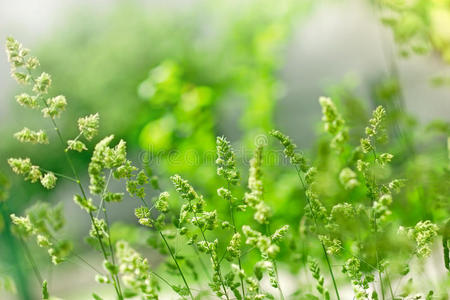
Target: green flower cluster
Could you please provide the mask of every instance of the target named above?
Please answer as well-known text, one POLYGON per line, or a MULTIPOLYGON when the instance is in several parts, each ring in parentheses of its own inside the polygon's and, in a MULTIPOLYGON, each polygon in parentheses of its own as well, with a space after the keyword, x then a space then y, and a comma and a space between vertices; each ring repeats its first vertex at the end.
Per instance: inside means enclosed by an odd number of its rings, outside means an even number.
POLYGON ((351 169, 347 167, 343 169, 342 169, 339 175, 339 179, 341 183, 345 188, 346 189, 351 190, 358 186, 359 184, 359 182, 357 178, 357 174, 351 169))
POLYGON ((87 150, 86 145, 78 139, 82 136, 88 141, 92 140, 98 133, 99 123, 99 114, 97 113, 93 114, 78 119, 78 124, 79 134, 76 138, 67 141, 67 146, 66 150, 72 150, 80 152, 87 150))
POLYGON ((42 144, 48 144, 49 142, 47 134, 42 130, 36 131, 30 130, 29 128, 25 127, 20 131, 14 134, 14 137, 18 140, 23 143, 42 144))
POLYGON ((348 138, 348 130, 345 126, 345 122, 339 113, 335 105, 330 98, 324 97, 320 97, 319 102, 322 108, 322 119, 324 127, 324 131, 330 133, 333 137, 333 138, 330 144, 331 147, 339 151, 342 151, 342 144, 346 142, 348 138))
POLYGON ((414 227, 410 228, 401 226, 399 229, 399 233, 405 235, 412 240, 414 240, 417 246, 416 251, 417 256, 421 258, 427 258, 431 253, 431 246, 435 237, 438 235, 438 231, 439 229, 437 225, 428 220, 424 221, 419 221, 414 227))
POLYGON ((52 172, 48 172, 43 175, 39 167, 32 164, 30 158, 11 158, 7 160, 13 172, 19 175, 23 175, 25 180, 29 180, 33 183, 40 181, 43 187, 50 189, 54 188, 56 184, 57 178, 52 172))
POLYGON ((49 255, 53 264, 58 264, 64 261, 70 253, 72 249, 70 241, 57 239, 55 234, 60 232, 65 222, 61 205, 59 205, 52 207, 46 203, 39 203, 27 209, 25 217, 19 217, 12 213, 10 217, 18 234, 23 238, 34 237, 39 247, 47 249, 49 255))
POLYGON ((118 269, 117 271, 121 277, 124 284, 129 288, 128 295, 130 297, 138 296, 148 300, 154 300, 158 299, 157 291, 159 290, 159 286, 151 273, 150 267, 146 258, 144 258, 137 252, 125 241, 120 241, 116 243, 116 253, 118 264, 118 269))
POLYGON ((309 168, 309 166, 304 156, 296 152, 296 150, 297 146, 292 142, 290 138, 279 131, 278 130, 274 130, 270 132, 270 136, 271 135, 280 141, 280 143, 284 146, 284 150, 283 150, 286 157, 290 160, 291 164, 297 167, 303 172, 307 172, 309 168))
POLYGON ((371 275, 364 277, 360 269, 360 261, 354 257, 347 260, 342 268, 342 272, 348 276, 351 280, 355 297, 358 300, 364 300, 369 298, 369 294, 368 291, 369 287, 369 283, 374 282, 374 277, 371 275))
POLYGON ((238 183, 240 176, 238 171, 236 167, 235 156, 232 148, 229 141, 224 137, 217 137, 216 143, 217 153, 218 158, 216 159, 216 163, 218 167, 217 170, 217 174, 224 177, 231 185, 235 185, 238 183))
POLYGON ((111 135, 102 139, 95 147, 88 170, 90 179, 90 185, 89 187, 92 194, 102 194, 105 189, 106 183, 106 176, 103 172, 107 169, 114 170, 114 176, 118 179, 125 177, 131 176, 131 171, 136 169, 130 165, 126 159, 126 144, 122 139, 115 147, 110 147, 109 145, 115 137, 111 135))
POLYGON ((272 213, 270 208, 263 200, 263 191, 264 193, 262 178, 262 171, 261 167, 262 163, 262 155, 263 147, 259 145, 255 151, 253 158, 250 161, 248 185, 250 192, 246 193, 244 197, 245 204, 255 210, 254 218, 258 223, 263 224, 267 224, 272 213))
POLYGON ((385 139, 385 129, 383 125, 383 121, 385 120, 386 115, 386 111, 382 106, 378 106, 373 112, 373 116, 369 121, 369 126, 365 128, 366 137, 361 139, 360 142, 361 148, 364 153, 368 153, 375 150, 374 139, 381 140, 385 139))

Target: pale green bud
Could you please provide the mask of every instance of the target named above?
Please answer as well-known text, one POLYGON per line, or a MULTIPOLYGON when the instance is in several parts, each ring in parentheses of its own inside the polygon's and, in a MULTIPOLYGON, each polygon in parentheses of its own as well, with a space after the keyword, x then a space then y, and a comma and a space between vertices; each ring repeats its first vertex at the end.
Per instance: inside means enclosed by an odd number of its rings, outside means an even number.
POLYGON ((143 206, 140 207, 135 209, 135 216, 139 219, 144 218, 148 218, 150 216, 150 212, 148 208, 143 206))
POLYGON ((18 217, 14 214, 11 214, 10 217, 13 224, 17 226, 19 231, 26 236, 27 236, 33 233, 34 229, 34 228, 30 220, 29 215, 28 215, 25 217, 18 217))
POLYGON ((254 207, 255 209, 254 218, 258 223, 263 224, 267 224, 269 221, 270 216, 271 218, 272 212, 270 208, 267 204, 262 201, 261 201, 254 207))
POLYGON ((7 37, 6 42, 6 50, 8 58, 9 63, 10 62, 13 69, 23 66, 25 57, 28 53, 28 50, 23 48, 22 43, 21 45, 18 41, 11 37, 7 37))
POLYGON ((29 57, 26 62, 25 65, 26 68, 30 70, 32 70, 38 67, 40 64, 39 60, 35 57, 29 57))
POLYGON ((357 179, 357 176, 355 172, 349 168, 343 168, 339 175, 339 179, 341 183, 345 188, 345 189, 350 190, 354 188, 359 185, 359 183, 357 179))
POLYGON ((35 131, 33 131, 25 127, 20 131, 14 134, 14 137, 18 140, 23 143, 42 144, 48 144, 49 142, 47 135, 43 130, 35 131))
POLYGON ((37 98, 35 96, 31 96, 25 93, 21 93, 23 94, 20 94, 15 97, 17 102, 22 106, 33 109, 39 108, 39 106, 37 98))
POLYGON ((86 145, 82 142, 78 140, 68 140, 67 142, 68 146, 67 146, 66 150, 73 150, 79 152, 83 152, 81 151, 87 150, 87 149, 86 145))
POLYGON ((170 196, 168 192, 162 192, 159 196, 158 200, 156 201, 155 206, 159 211, 163 212, 167 212, 169 207, 169 203, 168 202, 169 196, 170 196))
POLYGON ((236 167, 235 155, 229 141, 224 137, 217 137, 216 142, 217 154, 217 158, 216 162, 217 166, 217 174, 224 177, 229 183, 234 185, 238 183, 239 179, 239 173, 236 167))
POLYGON ((12 169, 14 173, 18 174, 19 175, 26 175, 30 170, 32 166, 31 162, 29 158, 21 159, 23 158, 9 158, 8 161, 8 163, 12 169))
POLYGON ((341 245, 341 241, 337 239, 332 239, 328 236, 324 235, 319 235, 318 237, 319 239, 326 249, 326 252, 331 255, 333 255, 339 253, 342 247, 341 245))
POLYGON ((53 118, 59 117, 61 113, 66 109, 67 103, 66 98, 62 95, 60 95, 55 97, 47 99, 46 104, 47 102, 47 107, 43 108, 42 110, 44 117, 48 117, 53 118))
POLYGON ((78 204, 80 207, 80 208, 85 210, 88 212, 92 212, 97 210, 97 208, 93 203, 91 198, 87 199, 77 194, 75 194, 73 198, 74 202, 78 204))
POLYGON ((357 163, 357 167, 358 171, 362 172, 366 172, 367 171, 369 167, 369 163, 367 162, 361 161, 363 160, 358 160, 357 163))
POLYGON ((37 244, 38 242, 39 247, 48 248, 52 246, 52 244, 46 236, 40 234, 36 236, 37 244))
POLYGON ((286 157, 290 159, 291 164, 292 164, 297 167, 303 172, 307 172, 309 168, 309 167, 304 156, 300 154, 295 152, 296 148, 296 145, 292 142, 290 138, 279 131, 277 130, 272 130, 269 134, 271 135, 280 141, 280 142, 284 147, 284 153, 286 157))
POLYGON ((12 71, 12 77, 20 84, 27 84, 31 81, 31 77, 30 75, 25 73, 19 72, 14 71, 13 73, 12 71))
POLYGON ((105 284, 110 283, 110 281, 106 276, 98 274, 96 274, 95 279, 95 281, 101 284, 105 284))
POLYGON ((177 192, 179 192, 181 197, 185 200, 187 201, 191 201, 199 198, 198 194, 197 194, 193 188, 188 182, 189 181, 182 179, 180 175, 175 175, 170 177, 175 187, 177 192))
POLYGON ((406 228, 408 229, 402 228, 404 233, 405 231, 408 237, 416 242, 417 247, 416 252, 418 257, 423 258, 428 257, 431 253, 431 246, 435 237, 437 236, 439 228, 437 225, 428 220, 424 221, 421 221, 416 224, 414 228, 406 228))
POLYGON ((78 127, 81 134, 88 140, 90 140, 97 135, 99 126, 99 115, 97 112, 96 114, 92 114, 88 116, 81 118, 78 119, 78 127))
POLYGON ((100 238, 98 239, 104 238, 108 238, 107 225, 104 219, 99 219, 95 217, 94 217, 92 225, 89 233, 90 237, 95 238, 100 238))
POLYGON ((393 157, 393 155, 389 153, 381 153, 383 154, 379 155, 378 160, 376 161, 378 161, 380 165, 385 165, 391 162, 391 161, 393 157))
POLYGON ((289 225, 285 225, 283 226, 275 231, 275 232, 271 237, 272 241, 276 243, 277 242, 281 241, 286 235, 289 229, 289 225))
POLYGON ((52 172, 47 172, 41 179, 41 183, 44 187, 48 189, 52 189, 54 188, 56 184, 57 178, 52 172))
POLYGON ((241 252, 240 248, 241 246, 241 236, 239 233, 235 233, 232 237, 229 244, 227 248, 227 251, 231 258, 232 257, 239 257, 241 252))
POLYGON ((34 183, 41 180, 42 176, 42 174, 39 168, 40 167, 35 166, 31 166, 31 168, 26 177, 25 176, 25 180, 29 180, 33 183, 34 183))
POLYGON ((114 193, 108 192, 103 195, 103 197, 104 201, 109 202, 121 202, 123 199, 124 193, 114 193))
POLYGON ((322 113, 323 115, 322 120, 324 124, 324 130, 329 133, 334 135, 338 133, 337 132, 341 130, 344 124, 343 120, 339 114, 335 105, 331 99, 326 97, 320 97, 319 102, 322 107, 322 113))
POLYGON ((361 148, 365 154, 373 150, 373 147, 369 138, 362 138, 360 141, 361 148))
POLYGON ((399 192, 401 188, 405 185, 405 181, 407 180, 401 179, 394 179, 388 184, 388 188, 393 191, 395 192, 399 192))
POLYGON ((46 94, 47 94, 49 88, 51 84, 51 78, 49 74, 44 72, 35 80, 35 84, 33 87, 33 91, 37 93, 46 94))

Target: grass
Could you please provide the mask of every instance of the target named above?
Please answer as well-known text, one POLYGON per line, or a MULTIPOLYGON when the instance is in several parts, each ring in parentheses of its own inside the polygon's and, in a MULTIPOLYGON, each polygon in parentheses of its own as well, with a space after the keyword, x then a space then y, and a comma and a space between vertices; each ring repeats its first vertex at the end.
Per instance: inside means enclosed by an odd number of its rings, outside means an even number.
MULTIPOLYGON (((335 102, 325 96, 319 99, 323 114, 322 121, 326 150, 323 158, 333 163, 333 169, 314 164, 301 152, 289 137, 275 129, 270 135, 281 143, 283 152, 298 177, 297 190, 302 192, 291 200, 304 207, 294 222, 284 222, 283 212, 272 211, 271 202, 265 200, 266 189, 273 183, 264 181, 265 162, 262 144, 256 147, 247 178, 243 179, 235 153, 228 138, 218 137, 216 141, 216 156, 217 174, 225 184, 217 187, 217 196, 203 196, 183 177, 175 175, 170 178, 173 187, 164 191, 147 166, 141 166, 127 159, 126 141, 121 140, 114 144, 114 136, 103 137, 92 149, 91 161, 87 170, 78 170, 72 161, 73 156, 88 150, 89 142, 97 137, 100 120, 98 113, 79 118, 77 126, 79 133, 74 139, 66 139, 58 126, 58 118, 63 115, 67 102, 64 96, 50 97, 51 77, 45 72, 37 73, 39 61, 15 39, 7 38, 7 49, 13 76, 28 91, 17 96, 18 103, 26 109, 40 110, 45 118, 49 119, 73 175, 60 174, 33 164, 30 158, 12 158, 8 160, 13 171, 33 183, 41 183, 44 188, 53 189, 61 179, 78 186, 80 194, 74 195, 74 201, 88 214, 91 224, 88 240, 94 251, 100 252, 103 262, 103 270, 94 272, 98 284, 110 285, 117 299, 140 297, 144 299, 158 299, 161 284, 182 298, 195 299, 213 296, 220 299, 343 299, 340 293, 350 285, 356 299, 398 299, 420 292, 425 300, 437 295, 445 300, 446 291, 417 291, 412 289, 396 294, 392 288, 392 280, 401 280, 407 273, 398 271, 399 265, 417 255, 419 265, 431 255, 433 242, 439 234, 443 236, 442 250, 446 258, 442 263, 448 268, 448 226, 423 220, 403 227, 392 204, 404 188, 409 189, 408 181, 394 177, 395 156, 388 151, 387 111, 381 106, 376 107, 357 145, 350 143, 349 129, 335 102), (135 209, 136 222, 157 239, 152 245, 166 257, 166 270, 152 268, 147 259, 134 248, 132 241, 111 239, 111 224, 108 218, 108 207, 124 200, 125 193, 144 204, 135 209), (299 289, 290 295, 286 295, 278 273, 280 268, 288 269, 288 261, 308 261, 310 272, 316 283, 315 289, 307 282, 298 282, 299 289), (112 191, 110 184, 113 180, 125 184, 123 192, 112 191), (206 264, 207 283, 200 281, 196 272, 206 264), (89 187, 82 185, 79 174, 87 174, 90 179, 89 187), (222 201, 227 210, 221 211, 215 201, 222 201), (327 274, 321 274, 320 263, 325 263, 327 274), (238 187, 247 181, 246 192, 238 187), (330 295, 330 286, 334 291, 335 298, 330 295), (336 269, 337 264, 342 266, 341 273, 336 269), (182 240, 182 249, 175 240, 182 240), (200 259, 200 265, 193 262, 200 259)), ((46 204, 33 206, 22 216, 11 215, 11 221, 15 226, 15 234, 22 243, 35 275, 43 285, 43 299, 48 299, 52 289, 39 271, 25 240, 34 238, 40 247, 46 249, 54 265, 62 263, 72 254, 91 267, 90 263, 73 251, 70 241, 57 238, 65 220, 60 207, 46 204)), ((14 136, 21 142, 27 144, 44 144, 52 141, 53 134, 25 129, 14 136)), ((305 266, 300 267, 294 265, 289 268, 294 279, 305 266)), ((102 299, 101 295, 93 294, 93 299, 102 299)))

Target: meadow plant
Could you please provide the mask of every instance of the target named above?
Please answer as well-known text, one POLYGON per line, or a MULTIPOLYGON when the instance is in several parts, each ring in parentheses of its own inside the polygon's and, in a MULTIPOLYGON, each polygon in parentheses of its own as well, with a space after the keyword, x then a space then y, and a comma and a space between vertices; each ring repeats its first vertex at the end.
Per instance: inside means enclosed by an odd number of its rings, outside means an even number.
MULTIPOLYGON (((57 119, 63 117, 68 101, 63 95, 51 96, 51 76, 45 72, 37 73, 39 61, 15 39, 8 38, 6 44, 13 77, 28 90, 16 97, 17 102, 26 109, 39 110, 44 118, 48 118, 55 131, 55 136, 40 129, 24 128, 13 136, 22 143, 45 144, 57 139, 72 171, 71 175, 60 174, 33 164, 30 158, 25 157, 7 159, 12 171, 33 183, 39 182, 45 189, 54 189, 61 179, 74 183, 79 190, 72 200, 88 215, 91 222, 87 240, 94 249, 101 254, 103 269, 99 271, 74 251, 70 241, 58 237, 65 223, 61 204, 36 203, 21 216, 12 213, 10 218, 19 239, 34 238, 39 247, 46 249, 53 264, 61 264, 73 255, 96 271, 93 277, 100 284, 110 285, 117 299, 138 297, 144 299, 167 299, 170 290, 183 299, 310 299, 335 299, 329 292, 331 282, 336 299, 342 299, 342 290, 351 285, 355 299, 400 299, 393 289, 389 254, 381 244, 388 240, 392 227, 416 245, 411 253, 423 259, 431 254, 433 241, 440 233, 439 225, 423 219, 411 227, 402 227, 393 220, 391 208, 396 196, 407 182, 401 179, 389 178, 387 170, 395 159, 391 153, 380 151, 388 136, 384 126, 386 111, 382 106, 376 107, 358 146, 349 143, 349 129, 335 103, 329 98, 321 97, 319 101, 323 112, 323 128, 329 140, 329 147, 341 163, 334 179, 346 193, 358 194, 357 201, 349 202, 328 199, 321 186, 322 169, 309 162, 289 137, 277 130, 269 133, 282 144, 284 153, 295 170, 303 196, 297 199, 305 208, 299 231, 282 222, 270 205, 272 198, 265 202, 264 161, 263 145, 258 145, 250 162, 246 193, 240 193, 241 174, 232 145, 225 136, 216 138, 217 175, 224 183, 216 189, 219 200, 210 195, 205 197, 180 175, 174 175, 169 178, 176 192, 161 189, 159 181, 146 166, 142 168, 128 159, 126 142, 122 140, 116 142, 113 134, 102 138, 94 146, 87 171, 89 187, 83 185, 77 167, 72 161, 72 156, 90 149, 90 143, 99 135, 100 117, 98 113, 78 118, 78 135, 68 141, 59 129, 57 119), (162 273, 127 240, 114 240, 111 233, 112 226, 108 217, 108 206, 125 200, 125 192, 139 203, 135 210, 136 222, 153 235, 151 245, 160 252, 172 272, 162 273), (287 287, 280 278, 280 269, 286 270, 282 256, 299 254, 297 248, 290 241, 297 242, 301 239, 310 240, 322 251, 321 256, 313 257, 314 250, 307 256, 308 268, 315 283, 315 289, 308 283, 302 282, 294 293, 286 295, 287 287), (112 179, 125 184, 125 191, 113 192, 110 188, 112 179), (213 201, 224 201, 229 212, 218 211, 213 201), (202 267, 209 284, 205 286, 199 278, 198 271, 202 267), (183 256, 175 240, 183 240, 183 256), (324 260, 328 272, 322 274, 320 265, 324 260), (342 274, 337 273, 335 266, 339 262, 342 266, 342 274), (360 228, 351 234, 346 234, 349 228, 360 228), (152 198, 149 189, 158 196, 152 198), (253 259, 245 259, 251 254, 253 259)), ((51 288, 36 270, 36 275, 42 283, 42 299, 49 299, 51 288)), ((448 269, 448 243, 444 238, 444 250, 448 269)), ((96 300, 104 298, 95 293, 91 296, 96 300)), ((428 300, 434 293, 428 292, 428 300)))

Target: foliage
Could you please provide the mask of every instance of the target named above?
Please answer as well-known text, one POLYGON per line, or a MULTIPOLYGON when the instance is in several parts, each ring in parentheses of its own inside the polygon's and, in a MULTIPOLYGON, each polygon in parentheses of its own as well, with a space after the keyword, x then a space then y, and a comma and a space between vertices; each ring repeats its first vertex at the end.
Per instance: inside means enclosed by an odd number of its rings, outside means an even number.
POLYGON ((425 54, 434 49, 439 52, 445 62, 450 62, 450 37, 449 32, 444 29, 449 27, 450 11, 449 7, 450 3, 448 0, 438 1, 427 1, 423 0, 409 1, 377 0, 377 4, 382 8, 382 22, 391 28, 394 35, 395 41, 399 44, 401 55, 407 56, 412 53, 421 54, 425 54))
MULTIPOLYGON (((250 164, 247 194, 237 189, 241 176, 233 147, 226 137, 216 138, 216 173, 222 182, 217 189, 219 199, 202 195, 190 182, 179 175, 172 175, 170 179, 182 205, 174 201, 174 192, 161 190, 158 178, 153 176, 147 165, 142 167, 128 159, 126 142, 121 139, 113 144, 114 136, 110 135, 99 140, 93 148, 87 172, 90 179, 88 190, 80 180, 80 168, 73 163, 72 157, 82 151, 90 152, 86 143, 74 150, 69 147, 83 137, 87 142, 95 138, 99 128, 99 113, 80 118, 73 126, 78 127, 79 135, 68 143, 58 125, 59 118, 63 117, 67 102, 63 95, 51 97, 51 78, 49 74, 37 72, 38 60, 14 38, 8 38, 6 43, 13 76, 25 88, 31 89, 27 101, 17 101, 26 108, 40 110, 43 118, 48 118, 55 130, 55 134, 48 133, 48 142, 58 139, 73 175, 66 175, 53 172, 31 163, 31 158, 12 158, 8 160, 13 171, 31 182, 40 182, 44 188, 51 189, 61 180, 72 182, 80 191, 72 198, 87 214, 91 224, 88 241, 103 258, 103 271, 96 270, 95 278, 98 283, 111 286, 118 299, 140 296, 144 299, 158 299, 162 283, 182 298, 201 298, 204 291, 222 299, 284 299, 285 287, 279 276, 279 268, 287 257, 298 261, 307 252, 309 266, 319 297, 331 299, 318 263, 312 256, 323 257, 337 298, 340 299, 345 279, 333 269, 334 261, 343 263, 342 273, 349 277, 356 299, 397 298, 391 284, 394 279, 400 280, 408 272, 396 273, 396 263, 409 264, 413 255, 418 255, 420 265, 431 252, 432 243, 439 233, 444 237, 443 249, 446 259, 441 265, 448 265, 447 226, 441 216, 436 217, 437 224, 428 219, 418 220, 413 227, 402 228, 392 208, 404 187, 410 183, 390 172, 396 157, 385 149, 389 134, 386 109, 382 106, 376 107, 358 143, 352 144, 347 123, 331 98, 319 98, 323 111, 323 125, 327 152, 320 153, 316 164, 298 151, 297 147, 288 136, 277 130, 269 133, 282 144, 284 154, 294 168, 303 197, 294 199, 306 205, 303 211, 295 213, 296 221, 300 228, 292 228, 290 218, 279 226, 274 220, 270 204, 266 202, 266 188, 273 188, 262 169, 264 158, 262 144, 257 147, 250 164), (152 246, 167 258, 166 265, 170 271, 162 273, 124 239, 113 243, 107 206, 123 201, 125 192, 143 204, 135 209, 136 221, 152 235, 152 246), (125 184, 124 193, 111 190, 113 180, 125 184), (205 285, 199 280, 198 271, 203 266, 209 285, 205 285), (179 245, 173 239, 182 239, 184 255, 180 255, 179 245), (322 163, 326 159, 334 162, 333 167, 325 168, 322 163), (151 199, 149 188, 158 193, 158 197, 151 199), (251 255, 254 259, 243 262, 244 255, 251 255), (334 182, 334 194, 330 187, 330 181, 334 182), (201 260, 199 265, 193 263, 194 258, 201 260), (268 278, 269 286, 264 285, 264 278, 268 278), (326 174, 331 175, 329 181, 324 180, 326 174), (209 269, 203 262, 209 261, 209 269), (402 241, 402 232, 407 238, 402 241)), ((46 203, 37 203, 22 216, 10 215, 18 238, 35 237, 39 246, 46 249, 53 264, 64 263, 72 249, 69 242, 58 236, 65 222, 60 205, 52 206, 46 203)), ((299 281, 299 289, 293 295, 302 295, 302 288, 308 284, 299 281)), ((43 297, 48 297, 48 288, 45 280, 42 287, 43 297)), ((18 140, 25 143, 33 140, 31 130, 26 138, 18 140)), ((312 292, 299 299, 319 298, 312 292)), ((410 288, 405 297, 417 291, 410 288)), ((445 196, 445 189, 434 192, 445 196)), ((292 268, 294 275, 300 268, 292 268)), ((446 290, 437 292, 445 296, 446 290)), ((428 298, 435 292, 428 292, 428 298)))

